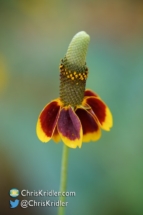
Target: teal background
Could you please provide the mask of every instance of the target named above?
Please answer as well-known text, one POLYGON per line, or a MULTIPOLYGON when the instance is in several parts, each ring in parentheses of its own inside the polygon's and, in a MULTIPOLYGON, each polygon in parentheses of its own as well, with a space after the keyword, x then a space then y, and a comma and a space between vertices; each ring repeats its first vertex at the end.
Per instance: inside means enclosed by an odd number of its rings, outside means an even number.
MULTIPOLYGON (((52 215, 57 214, 57 208, 36 207, 25 209, 19 208, 9 209, 9 190, 13 188, 33 190, 59 190, 61 160, 63 143, 56 144, 52 141, 46 144, 41 143, 36 136, 35 129, 38 116, 43 107, 53 99, 59 97, 59 63, 64 56, 70 41, 77 32, 84 30, 90 35, 91 39, 87 56, 87 64, 89 68, 89 77, 87 83, 87 87, 98 93, 103 100, 107 103, 113 115, 114 125, 110 132, 102 132, 102 137, 99 141, 83 144, 81 149, 70 149, 68 171, 68 191, 76 191, 76 197, 67 197, 68 205, 65 214, 72 215, 96 215, 143 215, 143 209, 143 1, 115 1, 111 0, 105 1, 70 1, 26 0, 4 1, 0 0, 0 175, 0 200, 1 204, 0 211, 4 214, 33 214, 52 215)), ((40 201, 46 198, 34 198, 40 201)))

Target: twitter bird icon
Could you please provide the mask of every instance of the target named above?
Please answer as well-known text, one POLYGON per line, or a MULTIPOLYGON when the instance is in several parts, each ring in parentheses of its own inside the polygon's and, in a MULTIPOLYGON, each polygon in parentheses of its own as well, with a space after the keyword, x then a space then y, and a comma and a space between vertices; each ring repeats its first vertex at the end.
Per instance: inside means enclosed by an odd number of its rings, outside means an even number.
POLYGON ((15 201, 11 201, 10 199, 10 207, 12 208, 16 208, 19 204, 19 200, 17 198, 15 201))

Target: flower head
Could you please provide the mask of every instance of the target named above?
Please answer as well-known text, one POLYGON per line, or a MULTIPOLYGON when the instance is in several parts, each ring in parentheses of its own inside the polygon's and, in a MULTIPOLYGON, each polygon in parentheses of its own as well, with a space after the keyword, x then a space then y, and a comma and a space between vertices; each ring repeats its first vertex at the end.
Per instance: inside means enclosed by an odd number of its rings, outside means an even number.
POLYGON ((88 75, 88 69, 85 60, 88 46, 90 38, 86 32, 83 31, 76 34, 72 40, 68 48, 67 52, 65 56, 61 62, 60 69, 60 97, 52 101, 46 105, 40 114, 38 119, 36 131, 39 139, 43 142, 48 142, 52 138, 56 142, 60 141, 60 139, 68 146, 72 148, 81 147, 83 141, 84 142, 95 141, 99 139, 101 135, 101 129, 109 131, 112 126, 112 115, 109 109, 105 103, 101 99, 97 94, 90 90, 85 90, 86 82, 88 75))

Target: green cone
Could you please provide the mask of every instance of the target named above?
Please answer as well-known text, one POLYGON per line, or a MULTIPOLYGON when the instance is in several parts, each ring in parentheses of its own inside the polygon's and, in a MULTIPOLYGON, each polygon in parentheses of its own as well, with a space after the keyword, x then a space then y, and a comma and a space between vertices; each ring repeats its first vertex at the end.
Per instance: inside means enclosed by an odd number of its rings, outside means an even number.
POLYGON ((74 71, 81 72, 85 71, 86 57, 88 47, 90 39, 90 36, 84 31, 80 31, 82 32, 77 33, 73 38, 70 44, 69 45, 65 58, 63 59, 63 63, 65 67, 69 70, 74 71))

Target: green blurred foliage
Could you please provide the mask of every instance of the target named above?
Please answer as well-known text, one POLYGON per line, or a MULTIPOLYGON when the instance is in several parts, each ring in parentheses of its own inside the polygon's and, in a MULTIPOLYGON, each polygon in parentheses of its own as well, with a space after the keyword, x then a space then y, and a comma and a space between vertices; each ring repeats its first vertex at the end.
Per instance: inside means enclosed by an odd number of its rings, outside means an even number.
POLYGON ((142 112, 143 102, 143 27, 143 1, 133 1, 112 0, 104 1, 74 1, 22 0, 4 1, 0 0, 0 7, 0 128, 0 136, 1 160, 0 165, 1 177, 0 192, 4 194, 1 198, 2 206, 0 210, 4 214, 12 213, 17 214, 56 214, 57 208, 35 208, 10 210, 8 204, 10 198, 8 194, 10 188, 15 187, 22 189, 37 190, 41 189, 58 191, 60 180, 60 168, 63 142, 56 144, 51 141, 47 144, 42 144, 38 139, 35 132, 35 128, 38 116, 44 105, 59 96, 59 62, 64 56, 69 43, 72 38, 78 31, 85 30, 91 37, 87 58, 87 64, 89 68, 89 76, 86 87, 96 91, 108 105, 113 113, 114 125, 110 133, 102 132, 102 138, 97 142, 83 144, 82 149, 70 150, 68 177, 68 191, 76 191, 76 197, 71 197, 67 199, 69 203, 65 214, 72 215, 86 214, 95 215, 143 215, 143 198, 142 194, 143 170, 143 116, 142 112))

